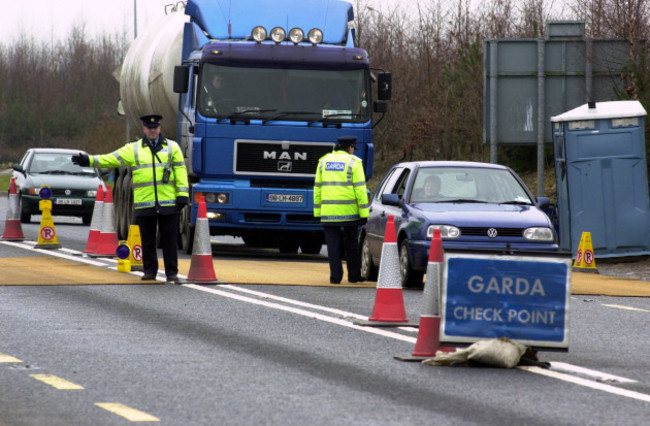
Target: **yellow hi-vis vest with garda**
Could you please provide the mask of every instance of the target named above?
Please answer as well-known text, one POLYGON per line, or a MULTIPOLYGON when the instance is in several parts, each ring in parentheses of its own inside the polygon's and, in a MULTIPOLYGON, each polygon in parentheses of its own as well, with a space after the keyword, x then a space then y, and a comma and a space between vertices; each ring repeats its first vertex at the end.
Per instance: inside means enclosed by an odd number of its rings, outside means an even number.
POLYGON ((344 222, 357 220, 369 217, 369 205, 364 172, 361 159, 344 151, 339 150, 321 157, 316 173, 314 189, 314 217, 321 217, 321 222, 344 222))
POLYGON ((182 152, 178 144, 174 140, 163 139, 161 149, 154 154, 146 142, 142 139, 128 143, 112 153, 101 155, 89 156, 91 166, 112 168, 123 166, 131 167, 133 188, 134 206, 135 210, 156 207, 156 200, 161 207, 172 207, 176 205, 176 198, 181 197, 189 198, 189 190, 187 173, 182 152), (164 172, 169 162, 172 170, 168 182, 163 182, 164 172))

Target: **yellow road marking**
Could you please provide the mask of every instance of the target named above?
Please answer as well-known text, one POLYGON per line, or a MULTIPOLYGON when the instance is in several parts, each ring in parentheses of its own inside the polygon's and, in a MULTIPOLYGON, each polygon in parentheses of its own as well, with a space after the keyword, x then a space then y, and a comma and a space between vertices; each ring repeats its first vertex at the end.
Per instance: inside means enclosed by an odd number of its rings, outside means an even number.
POLYGON ((158 418, 142 411, 129 407, 120 403, 95 403, 95 405, 108 411, 118 415, 125 418, 130 421, 135 422, 157 422, 161 420, 158 418))
POLYGON ((18 359, 8 355, 1 353, 0 354, 0 363, 21 363, 22 361, 18 359))
POLYGON ((640 308, 626 306, 622 305, 610 304, 603 304, 603 306, 621 309, 626 310, 635 311, 646 312, 650 312, 650 310, 648 310, 640 308))
POLYGON ((33 374, 29 376, 42 382, 61 390, 77 390, 84 389, 84 387, 50 374, 33 374))

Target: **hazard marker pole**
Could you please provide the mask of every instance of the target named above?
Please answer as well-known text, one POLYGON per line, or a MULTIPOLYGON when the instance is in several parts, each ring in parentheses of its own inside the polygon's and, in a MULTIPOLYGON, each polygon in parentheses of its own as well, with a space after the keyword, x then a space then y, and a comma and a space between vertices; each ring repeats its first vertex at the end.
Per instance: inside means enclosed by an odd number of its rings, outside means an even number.
POLYGON ((115 228, 114 217, 114 208, 111 188, 109 186, 106 193, 103 207, 102 224, 97 249, 95 253, 91 253, 91 256, 96 257, 114 257, 117 249, 118 243, 117 233, 115 228))
POLYGON ((204 196, 201 196, 199 200, 193 245, 193 250, 189 273, 186 281, 191 282, 205 284, 216 284, 218 281, 214 269, 209 231, 209 225, 207 217, 207 209, 204 196))
POLYGON ((127 244, 130 249, 130 254, 129 259, 132 271, 143 271, 143 250, 142 246, 141 237, 138 225, 130 225, 127 240, 127 244))
POLYGON ((574 271, 599 273, 596 266, 594 251, 590 232, 582 232, 581 238, 574 263, 572 268, 574 271))
POLYGON ((52 208, 52 202, 50 199, 52 195, 51 187, 47 186, 42 186, 39 191, 41 199, 39 202, 39 208, 42 212, 42 216, 39 231, 39 236, 35 248, 46 249, 59 249, 61 246, 58 240, 51 212, 52 208))
POLYGON ((101 232, 103 211, 104 199, 104 193, 103 186, 99 185, 94 205, 88 238, 87 244, 84 253, 96 253, 98 248, 100 234, 101 232))
POLYGON ((409 326, 418 327, 417 323, 409 323, 406 316, 399 270, 399 259, 397 245, 394 217, 390 215, 387 222, 380 263, 375 303, 372 314, 367 321, 355 321, 354 324, 365 326, 396 327, 409 326))
POLYGON ((9 204, 6 218, 4 231, 2 237, 3 240, 14 241, 23 241, 25 238, 22 229, 19 207, 19 195, 17 194, 17 190, 15 182, 15 178, 11 178, 9 192, 9 204))
POLYGON ((453 352, 457 349, 454 347, 441 347, 439 338, 440 334, 440 314, 442 275, 444 263, 444 255, 440 229, 434 229, 434 234, 431 243, 427 267, 425 284, 423 292, 424 301, 423 306, 423 312, 420 319, 417 341, 413 352, 411 356, 396 356, 393 358, 403 361, 421 361, 428 358, 435 357, 437 351, 449 352, 453 352))

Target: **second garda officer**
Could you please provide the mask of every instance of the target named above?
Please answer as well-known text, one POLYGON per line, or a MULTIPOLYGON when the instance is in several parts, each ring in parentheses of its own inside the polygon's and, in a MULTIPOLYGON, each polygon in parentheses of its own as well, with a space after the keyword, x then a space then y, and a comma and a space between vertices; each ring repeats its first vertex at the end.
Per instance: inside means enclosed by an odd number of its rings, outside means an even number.
POLYGON ((110 168, 126 166, 131 168, 132 176, 134 209, 137 223, 140 229, 143 249, 143 280, 155 280, 158 269, 158 259, 156 251, 156 228, 160 231, 165 271, 168 282, 179 283, 178 272, 177 238, 178 226, 178 211, 189 202, 188 178, 183 155, 177 142, 162 137, 160 129, 162 115, 147 115, 141 117, 144 135, 142 139, 127 144, 109 154, 89 156, 80 153, 72 157, 73 163, 85 166, 93 166, 101 168, 110 168))
POLYGON ((369 212, 368 198, 362 160, 352 154, 356 146, 356 137, 346 136, 337 138, 337 144, 333 152, 322 157, 319 161, 316 173, 314 189, 314 216, 320 218, 323 228, 328 252, 330 271, 330 283, 339 284, 343 276, 342 260, 344 257, 347 263, 348 281, 352 283, 362 281, 360 271, 360 255, 358 243, 358 227, 366 223, 369 212))

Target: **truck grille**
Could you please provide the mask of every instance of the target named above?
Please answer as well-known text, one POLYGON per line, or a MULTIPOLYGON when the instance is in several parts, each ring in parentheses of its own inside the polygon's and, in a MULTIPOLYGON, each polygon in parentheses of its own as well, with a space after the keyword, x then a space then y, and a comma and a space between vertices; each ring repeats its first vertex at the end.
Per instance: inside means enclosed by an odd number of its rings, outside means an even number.
POLYGON ((234 171, 237 174, 303 177, 314 177, 319 158, 332 151, 333 143, 316 142, 312 143, 302 142, 277 142, 238 140, 236 144, 234 171))

